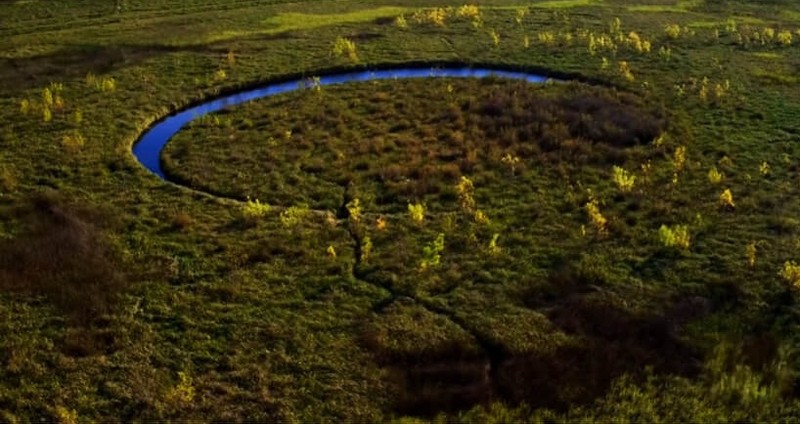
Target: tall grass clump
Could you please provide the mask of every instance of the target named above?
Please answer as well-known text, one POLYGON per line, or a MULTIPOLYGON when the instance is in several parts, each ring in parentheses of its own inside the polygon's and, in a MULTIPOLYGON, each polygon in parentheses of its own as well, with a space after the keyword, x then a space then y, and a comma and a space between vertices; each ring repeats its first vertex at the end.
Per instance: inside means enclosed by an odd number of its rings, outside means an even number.
POLYGON ((98 91, 106 93, 116 91, 117 87, 116 80, 112 77, 102 76, 104 77, 98 77, 92 73, 88 73, 85 78, 85 82, 87 86, 92 87, 98 91))

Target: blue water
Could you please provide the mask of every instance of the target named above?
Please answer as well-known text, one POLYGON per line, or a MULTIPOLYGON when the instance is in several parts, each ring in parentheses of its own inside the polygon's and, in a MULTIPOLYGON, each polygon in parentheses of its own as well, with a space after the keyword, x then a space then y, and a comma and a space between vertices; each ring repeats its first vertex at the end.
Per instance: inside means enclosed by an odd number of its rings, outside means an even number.
MULTIPOLYGON (((225 108, 253 100, 298 90, 310 86, 311 82, 308 77, 279 83, 270 84, 212 100, 181 111, 160 121, 145 132, 133 148, 133 154, 142 165, 162 179, 167 179, 161 167, 160 157, 163 149, 170 139, 190 121, 225 108)), ((526 81, 532 83, 543 83, 548 79, 543 76, 529 73, 479 68, 458 67, 460 68, 406 68, 345 73, 321 77, 318 85, 325 86, 350 82, 410 78, 450 77, 461 78, 484 78, 489 76, 526 81)))

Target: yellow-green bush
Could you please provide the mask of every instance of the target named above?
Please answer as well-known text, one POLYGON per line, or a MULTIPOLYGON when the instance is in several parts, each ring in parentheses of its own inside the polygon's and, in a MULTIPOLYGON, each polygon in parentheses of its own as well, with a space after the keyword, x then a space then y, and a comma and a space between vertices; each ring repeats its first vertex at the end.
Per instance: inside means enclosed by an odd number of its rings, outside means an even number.
POLYGON ((409 215, 414 222, 418 223, 422 223, 424 219, 425 213, 425 207, 422 203, 412 204, 408 203, 408 209, 409 215))
POLYGON ((242 205, 242 215, 245 219, 250 221, 259 219, 263 218, 270 212, 271 208, 270 204, 265 203, 261 203, 258 199, 252 200, 248 198, 246 202, 242 205))
POLYGON ((796 289, 800 289, 800 266, 794 261, 786 261, 782 269, 780 270, 779 275, 792 285, 792 287, 796 289))
POLYGON ((674 247, 681 250, 688 250, 690 245, 690 238, 687 226, 683 225, 675 225, 671 227, 664 225, 662 225, 659 230, 659 239, 664 247, 674 247))
POLYGON ((630 192, 634 186, 636 180, 636 176, 622 168, 617 166, 613 166, 613 180, 617 187, 624 193, 630 192))

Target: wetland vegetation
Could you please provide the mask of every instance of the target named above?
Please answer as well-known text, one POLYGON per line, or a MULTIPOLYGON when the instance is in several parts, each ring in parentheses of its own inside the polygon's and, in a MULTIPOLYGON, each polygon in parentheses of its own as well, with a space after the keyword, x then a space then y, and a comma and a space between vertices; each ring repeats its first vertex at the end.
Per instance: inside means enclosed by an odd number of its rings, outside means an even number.
POLYGON ((364 0, 330 1, 88 0, 77 2, 12 1, 0 4, 0 217, 0 422, 145 420, 481 422, 600 421, 774 421, 800 418, 800 361, 797 328, 800 317, 800 7, 788 1, 577 0, 464 2, 364 0), (193 120, 168 143, 161 156, 166 182, 139 165, 130 150, 143 131, 162 117, 219 95, 298 76, 306 79, 303 89, 235 106, 193 120), (350 70, 448 64, 527 70, 560 80, 539 85, 499 78, 381 80, 320 87, 317 76, 350 70))

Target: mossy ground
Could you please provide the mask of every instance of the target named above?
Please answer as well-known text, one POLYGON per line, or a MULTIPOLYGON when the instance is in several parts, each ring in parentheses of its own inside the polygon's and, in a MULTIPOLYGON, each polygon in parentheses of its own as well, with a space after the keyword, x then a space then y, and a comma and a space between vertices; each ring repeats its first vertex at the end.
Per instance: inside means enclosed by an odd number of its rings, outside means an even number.
MULTIPOLYGON (((4 250, 32 262, 46 255, 19 246, 46 246, 48 231, 78 246, 101 246, 113 255, 52 255, 52 262, 76 270, 49 287, 47 276, 23 274, 36 283, 21 291, 19 269, 4 261, 0 307, 0 406, 4 419, 188 419, 373 420, 471 409, 462 420, 546 418, 771 419, 796 416, 796 288, 779 274, 786 261, 798 260, 798 173, 800 28, 794 3, 640 1, 558 2, 519 5, 506 0, 481 3, 481 26, 451 10, 443 26, 414 19, 417 9, 448 6, 447 2, 362 1, 286 3, 151 0, 108 3, 5 2, 0 7, 3 58, 0 64, 0 201, 5 211, 0 226, 4 250), (278 206, 263 219, 245 219, 242 204, 160 181, 136 163, 129 148, 144 128, 172 110, 228 90, 291 74, 313 75, 331 70, 408 62, 465 62, 540 69, 581 77, 634 94, 639 109, 665 117, 665 138, 604 151, 602 141, 577 143, 561 137, 552 149, 541 148, 542 132, 530 136, 538 150, 527 155, 519 141, 503 141, 518 129, 475 120, 492 109, 460 107, 471 100, 478 106, 510 90, 546 95, 585 86, 530 87, 499 81, 378 82, 297 93, 228 111, 234 126, 196 125, 179 134, 167 155, 185 154, 169 171, 192 184, 235 197, 253 196, 278 206), (366 184, 382 171, 371 167, 407 158, 400 146, 387 157, 362 148, 394 124, 397 135, 424 154, 436 152, 432 165, 448 167, 443 140, 462 130, 466 146, 482 140, 505 149, 479 151, 474 167, 430 174, 429 188, 366 184), (306 144, 321 146, 319 137, 329 137, 346 157, 339 168, 321 160, 319 182, 308 182, 315 155, 303 158, 311 168, 268 171, 255 153, 289 161, 306 144), (74 265, 84 258, 100 270, 111 263, 128 280, 113 309, 96 306, 107 297, 73 296, 100 278, 74 265), (460 207, 455 186, 463 174, 473 180, 475 203, 492 222, 482 224, 460 207), (658 235, 661 225, 687 225, 691 244, 686 251, 662 245, 658 235), (61 195, 31 216, 17 212, 44 188, 61 195), (613 164, 638 175, 632 191, 623 194, 611 180, 613 164), (336 36, 356 41, 358 63, 331 54, 336 36), (452 100, 464 116, 464 129, 434 122, 452 100), (441 232, 445 241, 439 265, 420 270, 420 263, 441 232), (425 201, 429 212, 419 224, 405 212, 407 202, 425 201), (598 233, 585 206, 592 198, 608 223, 598 233), (62 299, 78 299, 94 312, 75 315, 62 299), (361 221, 341 206, 357 198, 364 202, 361 221), (399 28, 387 11, 406 7, 407 28, 399 28), (214 172, 192 173, 204 158, 214 158, 214 172), (365 118, 383 103, 386 119, 372 124, 365 118), (300 27, 285 17, 325 14, 300 27), (736 207, 720 205, 720 193, 729 187, 736 207), (505 152, 520 158, 519 171, 501 160, 505 152), (717 186, 708 180, 712 165, 725 175, 717 186), (294 208, 304 202, 329 214, 294 208), (678 36, 667 35, 666 24, 678 24, 678 36), (786 30, 794 36, 791 44, 778 41, 786 30), (311 133, 313 121, 334 118, 311 133), (495 233, 499 251, 488 248, 495 233), (236 186, 228 173, 242 173, 236 186), (448 83, 459 100, 448 99, 448 83)), ((419 179, 401 167, 398 178, 419 179)))

